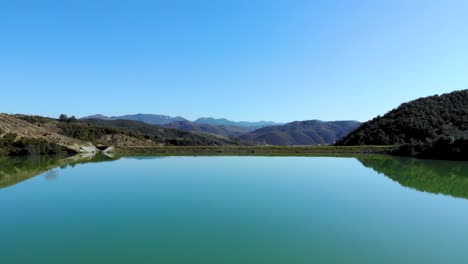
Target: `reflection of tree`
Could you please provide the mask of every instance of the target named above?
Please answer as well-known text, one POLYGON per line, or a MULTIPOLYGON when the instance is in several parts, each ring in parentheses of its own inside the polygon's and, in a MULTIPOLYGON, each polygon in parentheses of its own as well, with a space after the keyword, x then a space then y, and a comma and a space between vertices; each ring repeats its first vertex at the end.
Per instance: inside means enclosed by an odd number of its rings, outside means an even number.
POLYGON ((421 191, 468 199, 468 162, 458 161, 425 160, 406 158, 383 156, 374 157, 370 156, 368 157, 361 157, 357 158, 363 165, 385 175, 403 186, 409 187, 421 191))
POLYGON ((45 174, 45 178, 48 180, 56 180, 58 176, 59 172, 56 168, 48 170, 45 174))

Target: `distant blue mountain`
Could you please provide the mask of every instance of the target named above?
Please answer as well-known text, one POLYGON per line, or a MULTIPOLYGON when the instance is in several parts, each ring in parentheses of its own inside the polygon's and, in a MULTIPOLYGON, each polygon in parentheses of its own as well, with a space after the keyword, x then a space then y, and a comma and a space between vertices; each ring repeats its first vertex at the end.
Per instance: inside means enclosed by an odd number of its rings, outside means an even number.
MULTIPOLYGON (((183 122, 188 120, 180 116, 174 117, 164 115, 146 114, 140 114, 117 116, 108 116, 98 114, 80 118, 83 119, 90 119, 113 120, 130 120, 139 121, 151 124, 162 125, 166 125, 175 122, 183 122)), ((248 122, 244 121, 237 122, 222 118, 217 119, 209 117, 204 117, 196 120, 192 123, 199 124, 218 126, 225 126, 240 127, 245 129, 251 131, 264 127, 278 125, 282 124, 269 121, 248 122)))
POLYGON ((207 117, 203 117, 194 121, 194 123, 203 124, 214 125, 233 126, 242 127, 246 128, 250 130, 255 130, 264 127, 279 125, 281 125, 281 123, 277 123, 270 121, 260 121, 256 122, 238 121, 240 122, 233 121, 223 118, 216 119, 216 118, 207 117))
POLYGON ((150 124, 161 125, 169 124, 170 123, 180 121, 187 121, 186 119, 178 116, 176 117, 172 117, 163 115, 145 114, 124 115, 122 116, 112 116, 110 117, 99 114, 94 115, 81 118, 82 119, 90 119, 113 120, 131 120, 138 121, 150 124))

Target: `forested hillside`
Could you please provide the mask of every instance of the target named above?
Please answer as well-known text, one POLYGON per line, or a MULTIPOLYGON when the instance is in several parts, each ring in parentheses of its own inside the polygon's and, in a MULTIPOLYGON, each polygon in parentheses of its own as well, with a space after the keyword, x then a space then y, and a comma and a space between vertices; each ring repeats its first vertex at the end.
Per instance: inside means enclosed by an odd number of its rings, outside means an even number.
POLYGON ((468 159, 468 90, 463 90, 441 95, 437 95, 419 99, 405 103, 381 117, 377 117, 367 122, 350 134, 337 142, 336 145, 399 145, 395 154, 416 156, 426 158, 461 159, 468 159))
POLYGON ((463 90, 441 95, 437 95, 419 99, 403 104, 381 117, 377 117, 361 125, 362 126, 339 141, 336 145, 390 145, 408 143, 423 143, 428 141, 432 141, 441 137, 458 138, 467 135, 468 129, 468 90, 463 90))

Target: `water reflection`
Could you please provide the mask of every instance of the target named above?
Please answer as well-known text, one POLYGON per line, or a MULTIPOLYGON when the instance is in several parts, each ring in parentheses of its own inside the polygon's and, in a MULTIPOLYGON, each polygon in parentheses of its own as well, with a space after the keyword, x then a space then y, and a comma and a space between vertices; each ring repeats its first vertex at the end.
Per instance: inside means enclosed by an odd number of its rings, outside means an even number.
MULTIPOLYGON (((364 156, 354 157, 364 166, 372 169, 378 173, 382 174, 403 186, 424 192, 447 195, 460 198, 468 199, 468 162, 464 161, 455 161, 425 160, 386 156, 370 156, 364 156)), ((54 157, 0 158, 0 189, 9 187, 38 175, 43 174, 47 180, 53 181, 59 177, 60 169, 85 163, 111 161, 119 159, 119 157, 99 154, 100 155, 80 155, 64 158, 54 157)), ((166 158, 163 156, 155 157, 132 157, 135 159, 156 159, 166 158)))
POLYGON ((58 168, 65 168, 68 166, 73 166, 80 164, 94 162, 100 162, 117 160, 119 158, 108 155, 96 154, 98 155, 78 155, 64 158, 60 157, 35 156, 25 157, 0 158, 0 189, 9 187, 43 173, 46 172, 45 176, 47 180, 53 180, 57 178, 59 173, 58 168))
POLYGON ((430 193, 447 195, 460 198, 468 199, 468 162, 464 161, 421 160, 417 159, 386 156, 364 156, 357 158, 364 166, 370 168, 379 173, 382 174, 404 186, 417 190, 430 193))
POLYGON ((51 181, 53 181, 57 179, 58 178, 59 170, 54 168, 55 169, 51 169, 46 172, 45 175, 46 180, 51 181))

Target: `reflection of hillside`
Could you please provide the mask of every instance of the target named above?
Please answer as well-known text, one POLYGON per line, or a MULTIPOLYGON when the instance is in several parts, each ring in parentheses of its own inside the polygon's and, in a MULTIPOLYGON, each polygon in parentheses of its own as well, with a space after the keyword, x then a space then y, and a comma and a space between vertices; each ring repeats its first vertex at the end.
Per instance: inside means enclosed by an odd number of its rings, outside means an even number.
POLYGON ((403 158, 383 156, 374 157, 371 156, 367 157, 358 157, 357 159, 366 167, 371 168, 377 172, 381 173, 404 186, 412 188, 421 191, 433 193, 437 194, 441 194, 468 199, 468 162, 432 160, 426 160, 403 158))
POLYGON ((89 156, 78 155, 65 158, 40 156, 34 157, 30 157, 0 158, 0 188, 6 188, 11 186, 58 167, 65 167, 69 165, 73 166, 78 164, 94 162, 112 161, 116 159, 108 156, 101 155, 89 156))

